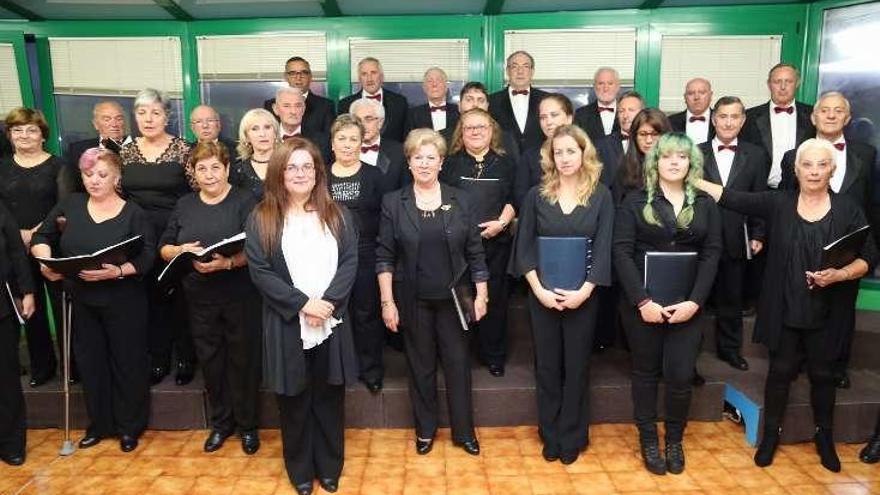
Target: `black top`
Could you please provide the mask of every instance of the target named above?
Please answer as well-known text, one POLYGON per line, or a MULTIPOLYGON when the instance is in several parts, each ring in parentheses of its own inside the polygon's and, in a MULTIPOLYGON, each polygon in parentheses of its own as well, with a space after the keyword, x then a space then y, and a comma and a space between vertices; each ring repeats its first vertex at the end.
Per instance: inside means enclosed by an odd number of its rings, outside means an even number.
POLYGON ((541 162, 541 147, 536 147, 525 151, 520 156, 516 166, 516 177, 514 187, 514 194, 517 210, 521 209, 521 204, 525 198, 530 189, 540 183, 542 175, 541 162))
POLYGON ((646 191, 630 192, 618 208, 615 226, 613 252, 615 268, 626 298, 634 306, 649 296, 643 286, 645 253, 649 251, 672 252, 698 252, 697 275, 689 299, 702 307, 713 285, 721 250, 721 223, 718 209, 711 198, 701 193, 696 196, 693 206, 695 212, 689 226, 683 229, 677 226, 673 207, 659 189, 652 203, 656 215, 660 222, 660 226, 650 224, 644 219, 643 210, 647 200, 646 191))
POLYGON ((822 249, 830 240, 831 217, 830 212, 821 219, 812 223, 799 216, 794 231, 793 248, 786 267, 785 274, 784 319, 785 326, 811 329, 820 328, 827 317, 828 306, 824 291, 820 288, 811 289, 807 286, 805 271, 815 271, 821 268, 822 249))
POLYGON ((611 285, 612 251, 614 216, 614 207, 610 192, 605 185, 598 183, 586 206, 578 205, 568 215, 563 212, 558 202, 552 203, 540 195, 540 185, 530 189, 523 201, 519 215, 517 234, 511 259, 511 273, 515 276, 523 276, 527 273, 538 268, 538 237, 586 237, 592 241, 592 265, 586 281, 603 286, 611 285))
POLYGON ((463 150, 446 158, 440 176, 440 180, 447 184, 462 190, 469 195, 471 204, 475 212, 475 220, 477 224, 491 220, 498 220, 505 205, 515 205, 514 186, 516 178, 516 164, 504 155, 500 155, 490 150, 484 157, 482 162, 478 162, 472 155, 463 150))
POLYGON ((382 173, 376 168, 367 164, 361 163, 358 172, 348 177, 339 177, 330 172, 328 176, 328 182, 331 195, 336 202, 345 206, 354 214, 359 234, 359 262, 365 261, 372 263, 375 256, 376 239, 378 235, 380 210, 382 197, 384 193, 382 173))
MULTIPOLYGON (((578 109, 575 113, 574 120, 577 125, 587 133, 592 142, 596 142, 601 139, 610 134, 606 134, 599 110, 598 100, 594 100, 593 102, 578 109)), ((619 124, 619 120, 615 111, 613 118, 612 134, 620 131, 619 124)))
POLYGON ((24 246, 18 228, 12 215, 4 205, 0 202, 0 320, 12 314, 11 302, 6 293, 5 283, 8 283, 13 292, 17 296, 34 292, 34 282, 32 278, 30 266, 24 246))
MULTIPOLYGON (((60 245, 60 250, 52 252, 53 257, 66 257, 89 254, 106 247, 124 241, 137 235, 141 235, 144 241, 144 246, 140 254, 129 260, 139 275, 145 274, 152 266, 156 254, 155 239, 144 212, 138 205, 131 201, 126 201, 120 213, 114 217, 96 224, 87 208, 89 195, 81 193, 74 193, 56 205, 46 217, 41 226, 32 239, 32 245, 45 244, 52 246, 60 245), (62 216, 66 218, 66 225, 60 233, 56 219, 62 216)), ((96 282, 87 282, 77 278, 64 280, 64 289, 83 302, 98 305, 113 303, 115 292, 124 284, 128 286, 138 284, 138 277, 130 276, 120 280, 115 279, 96 282)))
MULTIPOLYGON (((198 193, 190 193, 179 200, 169 219, 167 226, 157 246, 178 245, 198 240, 203 248, 245 231, 247 219, 257 202, 248 191, 233 186, 225 198, 217 204, 208 204, 203 201, 198 193)), ((246 267, 239 267, 229 271, 219 271, 208 274, 202 274, 194 270, 186 275, 182 280, 182 285, 187 294, 187 301, 213 304, 230 302, 250 293, 253 289, 246 267)))
POLYGON ((190 146, 182 139, 174 137, 167 148, 156 161, 147 161, 142 154, 135 140, 123 147, 120 153, 123 165, 122 186, 128 197, 146 211, 165 211, 167 215, 174 207, 178 199, 196 188, 191 171, 185 169, 191 150, 190 146))
POLYGON ((443 300, 451 297, 450 288, 453 276, 449 248, 445 240, 442 217, 439 207, 436 211, 419 210, 419 225, 420 225, 417 266, 417 294, 419 299, 443 300))
POLYGON ((51 156, 43 162, 33 167, 22 167, 15 162, 11 155, 0 162, 0 201, 11 211, 19 229, 31 229, 41 222, 58 201, 72 191, 73 185, 69 179, 69 173, 60 158, 51 156))
POLYGON ((262 201, 264 192, 264 181, 259 177, 254 169, 250 159, 240 159, 231 165, 229 177, 230 184, 249 191, 257 201, 262 201))

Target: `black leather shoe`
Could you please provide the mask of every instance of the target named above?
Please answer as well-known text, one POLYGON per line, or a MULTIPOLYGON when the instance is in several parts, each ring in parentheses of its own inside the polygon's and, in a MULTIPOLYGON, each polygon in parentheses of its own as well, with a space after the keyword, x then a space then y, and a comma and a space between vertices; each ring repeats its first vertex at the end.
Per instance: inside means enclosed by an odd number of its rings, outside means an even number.
POLYGON ((461 442, 453 441, 453 445, 460 447, 467 453, 474 456, 479 455, 480 451, 480 447, 477 439, 473 439, 467 441, 461 442))
POLYGON ((425 455, 432 451, 434 439, 424 440, 416 438, 416 450, 419 455, 425 455))
POLYGON ((215 430, 212 430, 205 442, 203 448, 204 452, 209 453, 214 452, 218 450, 222 447, 226 440, 232 433, 228 433, 215 430))
POLYGON ((327 492, 332 493, 336 492, 338 490, 339 480, 336 478, 320 478, 319 483, 322 489, 327 492))
POLYGON ((193 380, 195 373, 195 367, 193 363, 188 361, 180 360, 177 365, 175 380, 176 385, 181 386, 187 385, 193 380))
POLYGON ((859 458, 863 463, 873 464, 880 461, 880 434, 876 434, 871 437, 865 447, 860 451, 859 458))
POLYGON ((120 438, 120 447, 121 451, 126 453, 130 452, 134 450, 138 447, 138 438, 132 436, 126 435, 122 435, 120 438))
POLYGON ((764 432, 761 442, 754 456, 754 462, 759 467, 765 467, 772 464, 776 451, 780 442, 781 429, 777 429, 764 432))
POLYGON ((372 394, 377 394, 382 390, 383 386, 383 379, 375 379, 373 380, 364 380, 364 383, 368 391, 372 394))
POLYGON ((845 373, 836 374, 834 378, 836 387, 842 389, 849 389, 851 386, 850 377, 849 379, 848 373, 844 372, 845 373))
POLYGON ((241 435, 241 443, 243 452, 248 455, 252 455, 256 453, 259 449, 261 445, 259 436, 257 431, 251 431, 247 432, 243 432, 241 435))
POLYGON ((295 489, 298 495, 311 495, 313 492, 313 483, 311 482, 303 483, 295 485, 295 489))
POLYGON ((503 377, 505 374, 505 368, 503 364, 489 364, 487 367, 490 374, 495 377, 503 377))
POLYGON ((704 377, 698 372, 696 368, 695 367, 692 379, 692 385, 695 386, 701 386, 705 385, 706 381, 704 377))
POLYGON ((832 433, 830 429, 817 427, 814 436, 814 441, 818 455, 819 455, 821 464, 828 470, 834 472, 840 472, 841 468, 841 464, 838 456, 836 452, 832 433))
POLYGON ((1 461, 11 466, 19 466, 25 463, 25 456, 22 452, 18 454, 8 455, 0 455, 0 461, 1 461))
POLYGON ((81 449, 86 449, 94 446, 100 443, 102 439, 102 437, 98 435, 94 435, 92 434, 86 433, 86 436, 79 441, 78 446, 81 449))
POLYGON ((151 385, 156 385, 162 382, 169 373, 167 366, 153 366, 150 371, 150 381, 151 385))
POLYGON ((54 369, 43 373, 33 374, 29 382, 29 386, 33 388, 38 387, 45 384, 53 378, 55 377, 55 373, 54 369))
POLYGON ((571 451, 564 451, 560 453, 559 459, 562 464, 569 465, 573 463, 578 459, 580 452, 579 450, 575 450, 571 451))
POLYGON ((560 458, 560 453, 558 447, 545 444, 542 449, 542 455, 544 459, 548 462, 554 462, 560 458))
POLYGON ((665 446, 666 468, 667 472, 674 474, 680 474, 684 471, 685 465, 685 456, 681 442, 667 442, 665 446))
POLYGON ((665 475, 667 467, 665 460, 660 456, 659 444, 656 440, 647 442, 642 441, 640 445, 642 458, 645 466, 648 471, 656 475, 665 475))
POLYGON ((744 371, 748 370, 749 368, 748 362, 738 353, 731 353, 727 354, 719 354, 718 358, 727 363, 732 367, 739 370, 744 371))

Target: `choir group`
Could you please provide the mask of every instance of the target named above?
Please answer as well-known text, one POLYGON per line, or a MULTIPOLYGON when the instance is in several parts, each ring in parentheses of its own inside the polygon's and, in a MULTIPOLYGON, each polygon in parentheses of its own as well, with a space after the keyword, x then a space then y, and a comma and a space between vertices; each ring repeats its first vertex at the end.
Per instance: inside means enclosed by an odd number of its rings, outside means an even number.
MULTIPOLYGON (((759 286, 754 338, 769 349, 763 435, 754 459, 759 467, 771 464, 780 439, 790 385, 806 362, 819 460, 827 470, 840 471, 832 431, 836 388, 850 386, 846 370, 853 336, 858 283, 879 261, 873 234, 835 265, 825 261, 822 247, 869 224, 876 230, 879 207, 872 199, 874 148, 844 136, 851 113, 847 99, 838 92, 823 93, 813 107, 794 100, 800 73, 790 64, 777 64, 767 75, 770 102, 748 109, 736 95, 714 99, 710 81, 696 77, 684 88, 685 111, 668 116, 621 86, 616 70, 603 66, 594 76, 595 101, 576 110, 566 96, 532 87, 536 60, 522 50, 506 58, 507 87, 491 95, 479 81, 463 85, 458 106, 450 100, 445 71, 435 66, 423 75, 427 104, 410 107, 405 97, 385 88, 381 61, 367 57, 356 66, 361 89, 336 104, 311 91, 311 65, 299 56, 285 62, 286 88, 242 117, 235 144, 221 139, 221 117, 207 104, 192 109, 189 122, 197 141, 191 144, 168 132, 170 101, 158 90, 143 89, 133 102, 136 133, 128 134, 122 106, 110 99, 94 106, 96 138, 72 143, 64 160, 45 151, 50 129, 40 111, 20 107, 7 114, 0 177, 0 275, 8 292, 0 303, 0 459, 15 466, 25 461, 25 412, 20 379, 18 311, 25 321, 32 387, 40 387, 57 373, 48 310, 61 322, 62 297, 72 304, 72 381, 82 381, 89 421, 80 449, 117 437, 124 452, 133 451, 147 425, 150 388, 175 370, 177 385, 189 383, 198 364, 209 396, 211 430, 203 449, 212 453, 235 433, 247 455, 260 449, 257 403, 260 387, 276 394, 287 474, 299 494, 311 494, 315 479, 325 491, 336 491, 343 463, 345 386, 360 380, 372 394, 383 390, 385 345, 405 352, 418 454, 431 452, 439 424, 437 370, 443 367, 453 444, 474 455, 481 453, 472 410, 470 342, 490 375, 502 377, 507 359, 507 300, 516 279, 525 279, 533 338, 539 432, 546 461, 570 464, 589 446, 589 371, 592 351, 623 340, 631 355, 632 401, 645 468, 653 474, 681 473, 686 466, 682 443, 693 387, 703 381, 695 369, 702 336, 698 320, 709 306, 715 314, 717 357, 742 371, 750 367, 741 354, 743 315, 752 287, 759 286), (139 235, 141 248, 118 263, 104 263, 65 277, 37 258, 83 256, 139 235), (157 282, 163 267, 184 252, 198 256, 177 283, 157 282), (247 238, 241 251, 203 255, 205 248, 244 232, 247 238), (664 443, 658 434, 658 383, 664 381, 664 443), (676 278, 654 274, 662 262, 675 263, 676 278), (668 295, 674 278, 686 281, 678 297, 668 295)), ((867 463, 880 460, 880 423, 860 457, 867 463)))

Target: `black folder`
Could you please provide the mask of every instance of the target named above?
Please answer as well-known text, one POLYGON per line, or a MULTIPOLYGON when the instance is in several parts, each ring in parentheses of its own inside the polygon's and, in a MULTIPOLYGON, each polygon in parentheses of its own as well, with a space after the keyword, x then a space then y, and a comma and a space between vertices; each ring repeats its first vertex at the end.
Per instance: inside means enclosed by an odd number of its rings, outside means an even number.
POLYGON ((22 302, 22 297, 14 293, 9 283, 7 281, 5 284, 5 289, 9 299, 11 307, 12 308, 18 322, 21 326, 25 323, 25 319, 22 313, 23 309, 22 302))
POLYGON ((470 279, 469 272, 466 268, 456 277, 450 287, 450 290, 457 313, 461 327, 465 331, 469 330, 469 325, 476 320, 475 310, 474 306, 475 300, 475 289, 474 285, 470 279))
POLYGON ((696 278, 698 254, 694 252, 646 252, 644 264, 644 287, 652 300, 662 306, 666 306, 689 300, 696 278))
POLYGON ((870 225, 866 225, 837 239, 824 247, 822 254, 822 268, 840 268, 846 266, 857 258, 867 239, 870 229, 870 225))
POLYGON ((237 254, 243 250, 246 239, 246 234, 242 232, 230 238, 224 239, 197 252, 182 252, 170 260, 158 277, 158 281, 162 284, 170 284, 178 281, 184 276, 193 270, 192 261, 206 262, 211 261, 215 253, 228 257, 237 254))
POLYGON ((77 276, 80 271, 101 269, 103 264, 121 265, 140 253, 144 245, 142 236, 138 235, 126 240, 101 249, 90 254, 62 258, 38 257, 35 258, 54 271, 63 275, 68 278, 77 276))
POLYGON ((557 289, 572 290, 579 290, 586 280, 590 271, 592 262, 592 240, 585 237, 562 237, 538 236, 538 275, 543 287, 549 290, 557 289))

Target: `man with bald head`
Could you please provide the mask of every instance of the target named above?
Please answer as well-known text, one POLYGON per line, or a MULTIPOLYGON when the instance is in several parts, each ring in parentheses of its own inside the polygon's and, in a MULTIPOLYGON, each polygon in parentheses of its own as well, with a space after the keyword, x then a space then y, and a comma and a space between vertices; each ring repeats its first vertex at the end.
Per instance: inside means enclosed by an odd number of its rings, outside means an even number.
POLYGON ((339 114, 348 113, 352 103, 359 99, 371 99, 381 103, 385 110, 385 118, 381 133, 382 137, 389 138, 403 143, 407 112, 410 105, 404 96, 383 87, 385 80, 384 70, 379 60, 373 57, 367 57, 359 61, 357 68, 358 80, 361 86, 361 90, 339 101, 339 114))
POLYGON ((608 135, 621 130, 617 116, 617 98, 621 86, 618 72, 610 67, 601 67, 594 72, 593 87, 596 98, 592 102, 576 111, 575 116, 575 123, 585 131, 594 143, 608 135))
POLYGON ((685 133, 698 145, 711 140, 715 134, 715 130, 710 110, 713 94, 710 82, 706 79, 698 77, 688 81, 685 88, 684 98, 686 105, 686 110, 669 116, 670 123, 674 131, 685 133))
POLYGON ((224 145, 232 157, 235 152, 235 142, 226 139, 221 136, 222 124, 220 116, 212 106, 202 104, 195 107, 190 114, 190 127, 196 140, 193 144, 194 145, 200 142, 207 142, 220 143, 224 145))
POLYGON ((93 108, 93 118, 92 123, 98 137, 74 142, 69 145, 66 159, 73 170, 73 174, 76 190, 84 193, 78 166, 80 156, 89 148, 97 147, 110 150, 118 153, 122 146, 131 141, 131 137, 127 134, 125 117, 123 108, 117 101, 105 100, 96 104, 93 108))
POLYGON ((427 103, 410 108, 407 117, 406 132, 418 128, 430 128, 438 132, 442 132, 446 129, 455 129, 459 116, 459 110, 456 104, 447 101, 448 91, 448 76, 440 67, 431 67, 424 73, 422 88, 427 98, 427 103))
POLYGON ((318 147, 326 164, 332 163, 332 155, 330 151, 329 138, 327 134, 313 129, 308 129, 303 126, 303 120, 306 103, 302 92, 299 88, 291 87, 282 87, 277 90, 273 111, 280 123, 279 130, 279 140, 284 141, 293 137, 302 137, 310 140, 318 147))

